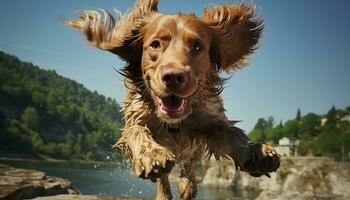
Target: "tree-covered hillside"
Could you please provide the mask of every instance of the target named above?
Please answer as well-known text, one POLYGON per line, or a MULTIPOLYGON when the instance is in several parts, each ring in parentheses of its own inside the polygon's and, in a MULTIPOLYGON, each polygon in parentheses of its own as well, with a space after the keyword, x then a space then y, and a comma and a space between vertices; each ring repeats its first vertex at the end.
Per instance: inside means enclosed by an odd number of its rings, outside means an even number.
POLYGON ((72 80, 63 77, 59 75, 54 71, 41 69, 28 62, 23 62, 13 56, 0 52, 0 153, 4 154, 13 153, 19 155, 24 154, 45 156, 69 159, 74 158, 83 159, 100 160, 104 159, 111 154, 111 146, 116 140, 119 135, 122 122, 122 117, 119 111, 119 106, 115 100, 110 98, 106 98, 96 92, 91 92, 82 85, 72 80))
POLYGON ((254 129, 249 134, 249 136, 252 140, 261 142, 278 144, 278 140, 284 137, 293 138, 300 141, 296 148, 299 155, 303 155, 312 154, 316 156, 327 156, 335 158, 337 160, 345 160, 350 161, 349 154, 350 156, 350 106, 344 109, 337 109, 333 106, 325 115, 318 115, 313 113, 309 113, 303 116, 301 114, 299 109, 294 120, 290 120, 283 124, 282 122, 275 125, 273 117, 270 117, 266 119, 262 118, 259 119, 254 129))

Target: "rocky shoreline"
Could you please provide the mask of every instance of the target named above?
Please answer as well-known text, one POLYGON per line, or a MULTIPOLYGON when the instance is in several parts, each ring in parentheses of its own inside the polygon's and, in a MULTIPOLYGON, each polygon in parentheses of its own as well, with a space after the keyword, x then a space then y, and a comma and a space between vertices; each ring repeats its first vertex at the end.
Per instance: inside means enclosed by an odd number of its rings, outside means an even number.
POLYGON ((39 197, 32 200, 146 200, 148 199, 141 198, 123 197, 104 196, 98 195, 57 195, 53 196, 39 197))
POLYGON ((69 180, 57 177, 49 176, 44 172, 41 171, 24 169, 14 168, 8 165, 0 164, 0 200, 17 200, 24 199, 47 200, 106 200, 141 200, 142 198, 113 197, 109 196, 82 195, 78 190, 74 188, 69 180))
MULTIPOLYGON (((288 157, 282 159, 281 168, 275 173, 271 173, 271 178, 263 177, 255 178, 235 170, 233 163, 223 163, 219 164, 215 161, 208 163, 209 168, 205 170, 205 175, 200 178, 199 182, 202 186, 215 187, 230 187, 234 189, 250 189, 256 191, 256 196, 252 197, 258 200, 263 200, 272 199, 276 200, 293 199, 297 200, 326 199, 332 199, 341 200, 350 199, 350 163, 338 163, 326 158, 288 157)), ((5 200, 9 199, 13 200, 22 199, 51 200, 69 200, 73 199, 100 200, 139 200, 144 198, 138 198, 88 195, 82 195, 78 190, 74 188, 69 180, 57 177, 49 176, 44 172, 33 170, 14 168, 0 163, 0 200, 5 200)))
POLYGON ((60 194, 79 194, 79 191, 72 187, 71 182, 68 180, 61 178, 49 176, 45 173, 40 171, 23 169, 14 168, 4 164, 0 164, 0 199, 9 199, 13 200, 20 199, 29 199, 34 198, 40 196, 50 196, 60 194))
POLYGON ((234 166, 232 163, 228 163, 221 165, 216 164, 216 162, 211 162, 209 167, 203 179, 202 184, 210 186, 232 187, 242 189, 252 189, 260 193, 255 200, 281 200, 288 199, 301 200, 318 199, 341 200, 350 199, 350 163, 346 163, 334 162, 331 158, 317 157, 284 157, 278 170, 277 173, 271 173, 271 178, 265 177, 265 176, 256 178, 251 176, 246 173, 236 171, 234 166))

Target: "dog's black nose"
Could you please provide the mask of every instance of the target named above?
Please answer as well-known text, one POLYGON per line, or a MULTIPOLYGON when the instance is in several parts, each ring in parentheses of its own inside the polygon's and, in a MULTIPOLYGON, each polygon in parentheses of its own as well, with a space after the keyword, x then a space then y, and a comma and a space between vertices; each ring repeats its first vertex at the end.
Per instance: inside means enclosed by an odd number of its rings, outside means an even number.
POLYGON ((187 81, 187 74, 185 71, 178 69, 174 69, 169 67, 165 67, 164 69, 163 67, 161 78, 163 83, 170 89, 175 89, 180 87, 186 83, 187 81))

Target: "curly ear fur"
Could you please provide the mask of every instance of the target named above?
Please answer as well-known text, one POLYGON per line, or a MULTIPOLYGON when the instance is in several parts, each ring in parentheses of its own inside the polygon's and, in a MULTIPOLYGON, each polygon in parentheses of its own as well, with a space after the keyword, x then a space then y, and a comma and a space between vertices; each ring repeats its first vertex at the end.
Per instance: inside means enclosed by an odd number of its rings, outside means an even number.
POLYGON ((134 47, 139 35, 139 31, 142 27, 142 20, 155 14, 157 11, 158 0, 139 0, 127 15, 123 16, 120 11, 116 10, 115 11, 117 18, 117 23, 113 16, 108 12, 101 9, 101 12, 94 10, 87 10, 83 11, 80 17, 76 20, 66 21, 66 24, 81 31, 89 42, 91 46, 106 50, 118 55, 123 59, 129 63, 131 62, 135 62, 136 55, 140 54, 140 60, 141 58, 140 48, 134 47), (103 16, 100 15, 102 11, 103 16))
POLYGON ((208 25, 212 27, 214 36, 214 44, 212 44, 212 48, 210 53, 212 61, 216 66, 217 71, 222 69, 228 71, 240 68, 246 66, 246 56, 252 53, 257 48, 257 44, 259 40, 264 26, 263 19, 256 15, 255 9, 252 5, 244 4, 238 5, 227 5, 221 6, 215 5, 210 8, 205 8, 203 12, 203 19, 208 25))

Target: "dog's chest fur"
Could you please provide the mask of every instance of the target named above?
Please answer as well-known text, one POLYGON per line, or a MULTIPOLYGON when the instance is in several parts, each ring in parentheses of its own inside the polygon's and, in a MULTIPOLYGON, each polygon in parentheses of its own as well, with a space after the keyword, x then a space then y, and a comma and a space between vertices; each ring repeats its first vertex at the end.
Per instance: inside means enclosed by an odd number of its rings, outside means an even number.
POLYGON ((206 148, 204 140, 206 139, 200 134, 196 135, 191 135, 190 132, 180 125, 179 131, 175 132, 169 130, 165 124, 164 124, 157 130, 152 131, 153 135, 152 136, 156 142, 170 150, 176 157, 176 163, 180 163, 192 160, 196 160, 202 156, 205 152, 206 148))
POLYGON ((179 124, 174 127, 168 124, 162 122, 156 117, 154 115, 147 125, 150 128, 152 135, 156 142, 167 148, 175 154, 178 163, 180 163, 199 159, 207 154, 207 140, 207 135, 215 133, 211 124, 215 123, 220 124, 220 122, 226 122, 226 118, 223 112, 223 108, 220 99, 213 100, 207 102, 211 105, 209 106, 205 110, 194 107, 193 113, 191 114, 184 120, 179 124))
POLYGON ((155 112, 150 105, 150 104, 142 100, 141 95, 131 90, 124 102, 123 108, 126 126, 133 124, 136 124, 150 128, 151 136, 156 142, 170 150, 176 157, 178 163, 199 159, 201 156, 206 155, 207 136, 215 132, 213 124, 219 124, 227 122, 221 98, 218 96, 214 96, 210 98, 205 98, 205 100, 198 99, 192 106, 192 113, 184 120, 180 123, 177 131, 169 131, 169 126, 156 116, 155 112))

